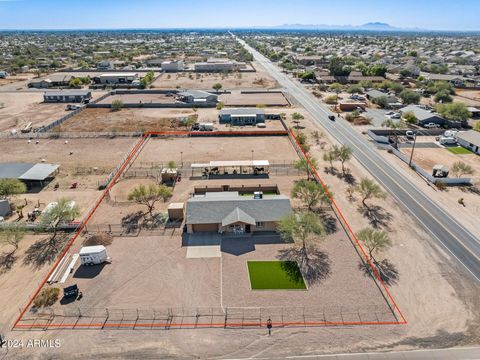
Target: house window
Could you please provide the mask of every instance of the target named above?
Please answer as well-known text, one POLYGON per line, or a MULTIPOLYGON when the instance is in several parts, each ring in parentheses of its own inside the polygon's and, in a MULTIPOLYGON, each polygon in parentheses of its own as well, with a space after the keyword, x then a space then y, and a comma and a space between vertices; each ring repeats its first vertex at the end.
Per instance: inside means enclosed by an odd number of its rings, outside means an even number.
POLYGON ((256 228, 259 229, 264 228, 264 222, 256 222, 256 228))

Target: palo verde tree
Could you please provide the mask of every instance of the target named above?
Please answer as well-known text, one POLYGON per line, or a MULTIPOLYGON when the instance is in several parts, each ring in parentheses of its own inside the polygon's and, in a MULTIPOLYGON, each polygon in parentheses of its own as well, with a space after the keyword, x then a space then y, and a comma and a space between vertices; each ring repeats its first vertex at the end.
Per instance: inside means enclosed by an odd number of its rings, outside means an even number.
POLYGON ((142 184, 133 189, 128 195, 128 199, 142 205, 146 206, 148 213, 153 220, 154 216, 153 212, 156 204, 160 201, 164 201, 172 196, 172 191, 166 186, 162 184, 150 184, 146 186, 142 184))
POLYGON ((311 181, 303 179, 297 182, 296 182, 292 190, 291 195, 294 198, 300 199, 309 211, 313 211, 315 207, 321 204, 330 204, 331 200, 329 195, 324 187, 320 184, 315 181, 311 181))
POLYGON ((301 113, 295 112, 291 115, 292 119, 292 120, 295 124, 295 128, 297 128, 298 129, 300 121, 304 119, 304 117, 301 113))
POLYGON ((223 87, 221 83, 216 83, 211 87, 217 92, 219 92, 222 87, 223 87))
POLYGON ((364 228, 357 233, 357 237, 364 245, 367 249, 369 258, 370 261, 377 262, 374 255, 382 252, 389 248, 392 244, 387 232, 373 229, 371 228, 364 228))
POLYGON ((80 211, 78 207, 72 200, 65 198, 60 198, 55 206, 45 211, 41 214, 39 224, 41 229, 48 231, 52 231, 52 235, 49 242, 54 242, 57 235, 58 229, 62 223, 72 221, 80 215, 80 211))
POLYGON ((17 223, 5 225, 0 227, 0 244, 4 244, 13 247, 13 250, 6 255, 11 256, 18 250, 19 244, 23 239, 25 235, 25 229, 17 223))
POLYGON ((366 178, 362 178, 360 184, 356 187, 356 191, 362 196, 362 203, 364 207, 368 209, 370 207, 366 204, 366 200, 374 198, 379 198, 383 199, 386 197, 386 193, 382 191, 381 187, 377 183, 370 179, 366 178))
POLYGON ((308 263, 309 259, 309 247, 323 240, 324 240, 326 233, 325 226, 319 217, 315 214, 311 212, 301 212, 299 213, 294 213, 285 217, 278 222, 277 228, 282 238, 286 241, 292 241, 300 247, 302 254, 300 267, 303 267, 304 263, 308 263))
POLYGON ((352 153, 353 153, 351 148, 346 145, 337 146, 335 145, 333 149, 333 152, 335 159, 341 162, 342 170, 343 175, 345 176, 346 172, 345 166, 345 162, 349 161, 351 159, 352 153))
POLYGON ((13 195, 21 194, 26 192, 27 190, 26 185, 21 181, 17 179, 1 179, 0 182, 0 197, 1 199, 5 199, 13 195))
POLYGON ((294 163, 294 168, 300 171, 304 171, 307 175, 307 179, 311 179, 310 178, 313 172, 311 167, 312 165, 315 170, 317 167, 317 163, 315 158, 309 158, 308 160, 304 158, 302 158, 294 163))
POLYGON ((452 166, 451 171, 453 174, 459 178, 464 175, 470 175, 474 174, 474 170, 472 166, 461 161, 456 161, 452 166))

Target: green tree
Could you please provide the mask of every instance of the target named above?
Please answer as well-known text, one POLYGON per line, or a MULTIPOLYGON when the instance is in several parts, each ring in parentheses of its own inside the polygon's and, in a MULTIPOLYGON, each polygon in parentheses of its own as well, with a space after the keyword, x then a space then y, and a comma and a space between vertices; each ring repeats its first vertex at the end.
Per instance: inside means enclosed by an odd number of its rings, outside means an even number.
POLYGON ((334 148, 331 149, 323 154, 323 160, 330 163, 330 169, 333 173, 334 168, 333 163, 336 159, 336 153, 334 148))
POLYGON ((334 57, 330 59, 328 67, 331 76, 346 76, 350 73, 350 69, 348 68, 347 64, 343 58, 338 57, 334 57))
POLYGON ((55 206, 47 210, 42 213, 39 220, 39 224, 40 228, 49 231, 53 231, 52 237, 49 239, 52 243, 56 238, 59 226, 66 222, 72 221, 80 215, 80 211, 78 207, 72 200, 65 198, 60 198, 55 206))
POLYGON ((402 100, 404 104, 418 104, 421 98, 421 95, 411 90, 405 89, 399 95, 399 96, 402 100))
POLYGON ((382 252, 389 248, 392 244, 392 243, 388 235, 385 231, 376 230, 371 228, 364 228, 357 233, 357 238, 364 244, 367 249, 370 261, 377 262, 373 255, 382 252))
POLYGON ((348 93, 353 94, 359 94, 363 93, 363 89, 361 85, 359 84, 352 84, 347 90, 348 93))
POLYGON ((452 165, 451 172, 459 178, 464 175, 473 175, 475 171, 474 170, 472 166, 461 161, 457 161, 452 165))
POLYGON ((291 115, 293 121, 295 124, 295 128, 298 129, 300 121, 304 119, 304 117, 301 113, 295 112, 291 115))
POLYGON ((343 87, 341 84, 337 83, 332 83, 329 87, 330 89, 336 93, 336 103, 338 103, 338 96, 341 91, 342 91, 343 87))
POLYGON ((381 125, 383 127, 387 127, 393 129, 403 129, 407 128, 405 121, 400 120, 396 121, 392 119, 387 119, 383 121, 381 125))
POLYGON ((216 83, 211 87, 217 92, 219 92, 220 88, 221 90, 222 88, 223 87, 221 83, 216 83))
POLYGON ((277 224, 277 229, 281 236, 286 241, 292 241, 299 245, 302 251, 302 262, 299 267, 303 268, 304 263, 308 263, 309 259, 308 252, 309 254, 309 247, 323 240, 324 240, 326 233, 325 226, 317 215, 311 212, 301 212, 299 213, 294 213, 280 220, 277 224))
POLYGON ((148 213, 153 220, 154 216, 153 212, 157 203, 161 200, 165 201, 167 199, 172 196, 172 191, 166 186, 162 184, 150 184, 146 186, 142 184, 133 189, 128 195, 128 199, 142 205, 146 206, 148 213))
POLYGON ((476 124, 475 124, 473 129, 476 131, 480 132, 480 121, 477 121, 476 124))
POLYGON ((388 101, 388 97, 386 95, 382 95, 377 98, 375 98, 373 102, 379 106, 379 107, 384 109, 388 107, 389 103, 388 101))
POLYGON ((12 224, 4 225, 0 227, 0 244, 8 245, 13 247, 13 250, 6 255, 11 257, 18 250, 19 244, 25 237, 25 229, 17 223, 12 224))
POLYGON ((345 162, 349 161, 351 158, 353 152, 351 148, 346 145, 343 145, 339 146, 334 146, 334 153, 335 159, 341 162, 342 170, 343 175, 345 176, 346 172, 345 166, 345 162))
POLYGON ((438 103, 450 103, 454 100, 453 99, 450 95, 450 93, 446 90, 441 90, 437 92, 434 97, 434 101, 438 103))
POLYGON ((299 78, 303 80, 311 80, 315 79, 315 77, 314 72, 310 71, 305 71, 299 74, 299 78))
POLYGON ((414 111, 408 111, 404 113, 403 112, 402 116, 405 121, 410 124, 416 124, 418 120, 413 112, 414 111))
POLYGON ((300 199, 309 211, 313 211, 315 207, 319 204, 330 204, 330 198, 327 192, 323 186, 315 181, 311 181, 304 179, 296 182, 292 190, 291 195, 294 198, 300 199))
POLYGON ((13 195, 21 194, 26 192, 27 190, 25 183, 17 179, 0 179, 0 198, 5 199, 13 195))
POLYGON ((439 114, 447 119, 455 121, 464 121, 468 120, 471 116, 467 106, 463 103, 447 103, 445 104, 437 104, 436 110, 439 114))
POLYGON ((310 164, 312 164, 313 168, 316 169, 317 167, 317 163, 315 158, 309 158, 309 162, 307 159, 303 158, 294 163, 294 168, 300 171, 304 171, 307 175, 307 179, 310 179, 311 173, 312 175, 312 170, 310 164))
POLYGON ((176 162, 172 160, 167 163, 167 168, 170 169, 176 169, 177 167, 176 162))
POLYGON ((386 196, 385 192, 383 192, 381 188, 377 183, 370 179, 366 178, 362 178, 361 183, 357 186, 356 190, 362 197, 362 203, 364 207, 368 209, 370 207, 366 204, 366 200, 374 198, 379 198, 384 199, 386 196))

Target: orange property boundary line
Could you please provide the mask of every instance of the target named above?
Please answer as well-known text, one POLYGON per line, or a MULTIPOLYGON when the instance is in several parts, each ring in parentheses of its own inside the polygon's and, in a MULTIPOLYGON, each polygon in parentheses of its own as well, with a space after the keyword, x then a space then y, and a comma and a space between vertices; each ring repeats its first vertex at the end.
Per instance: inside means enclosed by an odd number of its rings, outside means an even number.
POLYGON ((29 329, 36 328, 47 329, 54 328, 58 329, 65 328, 79 328, 83 327, 93 328, 124 327, 130 328, 145 327, 163 327, 167 328, 174 327, 180 328, 185 327, 212 327, 219 328, 263 326, 267 324, 261 322, 249 323, 210 323, 206 324, 198 323, 178 323, 152 323, 148 324, 144 323, 128 323, 66 324, 19 324, 50 276, 63 258, 100 205, 104 198, 114 185, 125 169, 148 138, 153 135, 168 136, 189 135, 232 136, 239 135, 244 136, 291 135, 305 158, 308 162, 317 179, 322 185, 326 191, 334 207, 346 225, 350 234, 356 242, 366 260, 384 289, 389 298, 402 319, 402 321, 365 322, 361 321, 355 322, 330 322, 326 321, 308 322, 275 322, 271 325, 284 326, 318 326, 361 325, 392 325, 407 324, 406 320, 392 296, 380 276, 376 268, 371 262, 363 248, 322 180, 310 160, 301 147, 297 139, 291 130, 289 131, 237 131, 233 132, 223 131, 198 132, 182 131, 147 132, 141 138, 134 147, 116 174, 112 179, 71 239, 62 251, 51 268, 25 306, 13 324, 13 329, 29 329))

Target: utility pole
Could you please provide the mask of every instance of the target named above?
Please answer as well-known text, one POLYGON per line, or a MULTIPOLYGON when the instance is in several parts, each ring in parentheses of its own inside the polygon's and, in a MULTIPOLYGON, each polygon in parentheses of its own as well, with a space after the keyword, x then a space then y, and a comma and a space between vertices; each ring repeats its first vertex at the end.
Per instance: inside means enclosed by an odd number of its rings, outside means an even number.
POLYGON ((409 167, 411 167, 413 156, 413 155, 415 148, 416 142, 417 132, 415 132, 414 135, 414 142, 412 148, 412 150, 409 162, 409 167))

